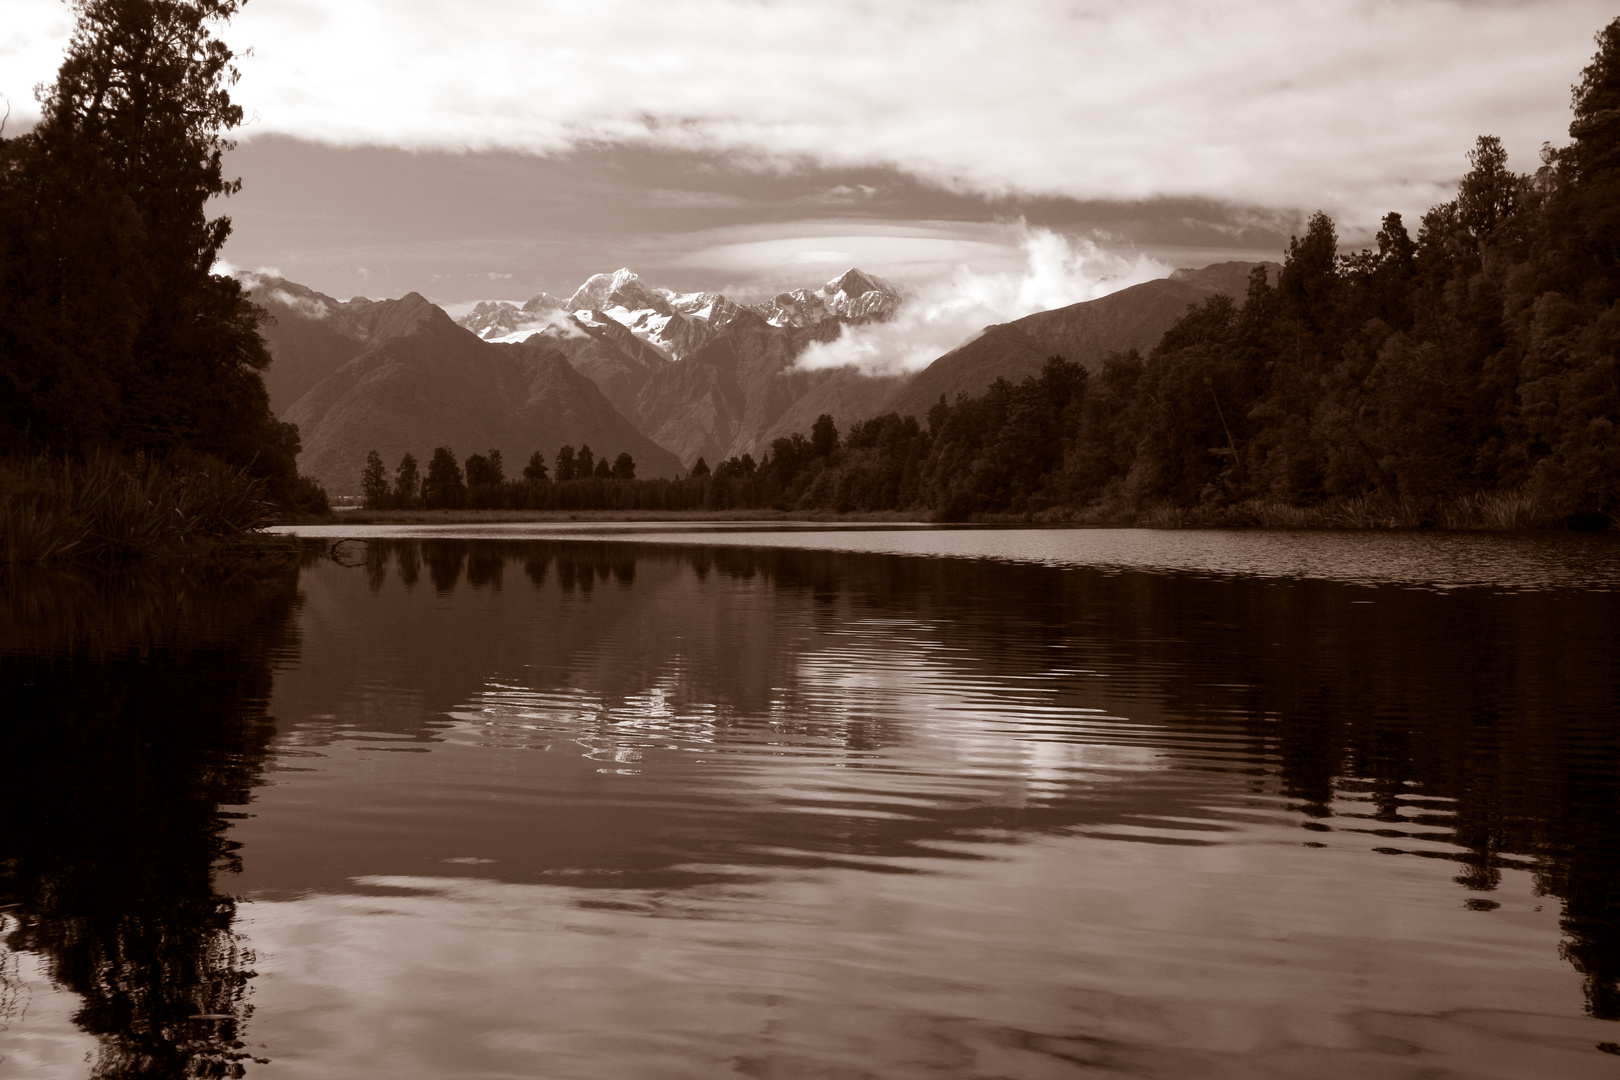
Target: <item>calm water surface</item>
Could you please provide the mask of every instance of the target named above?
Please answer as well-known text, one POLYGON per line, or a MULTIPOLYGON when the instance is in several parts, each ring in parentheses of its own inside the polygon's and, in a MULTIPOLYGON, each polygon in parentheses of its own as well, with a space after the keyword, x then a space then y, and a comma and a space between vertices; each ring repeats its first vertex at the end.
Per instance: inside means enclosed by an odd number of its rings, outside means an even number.
POLYGON ((291 565, 179 575, 28 573, 0 581, 0 1077, 1376 1077, 1612 1077, 1620 1075, 1620 551, 1619 537, 956 530, 742 530, 525 526, 446 530, 339 529, 291 565))

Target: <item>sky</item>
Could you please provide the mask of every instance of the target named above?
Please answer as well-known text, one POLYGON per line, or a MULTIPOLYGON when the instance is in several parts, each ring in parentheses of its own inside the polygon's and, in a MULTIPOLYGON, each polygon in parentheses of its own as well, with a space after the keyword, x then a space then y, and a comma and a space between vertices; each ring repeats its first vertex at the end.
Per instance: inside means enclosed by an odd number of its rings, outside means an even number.
MULTIPOLYGON (((226 165, 244 188, 220 207, 235 223, 224 257, 236 268, 267 268, 339 298, 420 293, 448 304, 571 292, 588 274, 629 266, 651 284, 752 296, 827 280, 852 264, 889 278, 935 307, 1011 318, 1188 266, 1234 259, 1278 258, 1314 209, 1331 213, 1347 246, 1366 244, 1383 212, 1400 211, 1413 228, 1425 208, 1451 196, 1477 134, 1500 135, 1517 170, 1534 170, 1541 144, 1567 140, 1570 87, 1594 52, 1593 36, 1615 13, 1589 0, 826 0, 806 4, 762 0, 251 0, 220 35, 243 55, 234 96, 249 114, 226 165)), ((13 135, 38 116, 31 87, 52 78, 72 23, 61 0, 8 0, 0 32, 0 85, 13 135)))

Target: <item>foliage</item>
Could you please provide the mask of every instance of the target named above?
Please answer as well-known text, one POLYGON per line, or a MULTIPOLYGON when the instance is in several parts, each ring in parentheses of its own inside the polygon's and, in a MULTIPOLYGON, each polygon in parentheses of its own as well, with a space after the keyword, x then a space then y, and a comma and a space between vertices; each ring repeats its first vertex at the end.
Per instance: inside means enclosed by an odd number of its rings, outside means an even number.
POLYGON ((422 497, 425 506, 430 509, 459 508, 465 505, 467 493, 462 471, 451 448, 441 446, 434 450, 422 488, 422 497))
POLYGON ((229 218, 206 216, 208 199, 234 193, 240 184, 223 176, 224 134, 243 119, 229 92, 237 77, 232 51, 213 35, 240 7, 240 0, 73 0, 76 27, 54 85, 40 93, 43 119, 30 133, 0 141, 0 453, 78 457, 95 446, 177 460, 189 454, 221 461, 265 482, 268 493, 284 506, 325 501, 296 471, 297 430, 273 418, 260 375, 270 356, 257 328, 262 316, 233 279, 210 272, 230 231, 229 218))
POLYGON ((366 464, 361 474, 361 487, 368 505, 377 505, 388 495, 390 487, 384 463, 377 451, 372 450, 368 455, 366 464))
POLYGON ((224 463, 206 459, 165 461, 141 455, 126 457, 94 451, 78 462, 42 457, 0 460, 0 563, 36 562, 65 558, 123 561, 157 551, 191 548, 231 538, 269 523, 273 514, 266 481, 224 463))
POLYGON ((393 496, 401 505, 410 505, 417 499, 420 483, 417 460, 413 455, 407 452, 402 457, 396 470, 393 496))

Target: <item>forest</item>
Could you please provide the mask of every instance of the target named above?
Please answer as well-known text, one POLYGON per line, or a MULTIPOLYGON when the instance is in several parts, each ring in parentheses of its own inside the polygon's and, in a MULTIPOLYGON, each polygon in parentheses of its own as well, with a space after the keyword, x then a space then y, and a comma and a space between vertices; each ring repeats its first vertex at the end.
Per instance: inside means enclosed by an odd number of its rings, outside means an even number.
MULTIPOLYGON (((1039 376, 933 406, 924 422, 892 414, 853 423, 843 435, 824 414, 809 433, 776 440, 757 463, 746 455, 710 467, 701 459, 682 481, 555 477, 531 468, 523 479, 473 486, 459 505, 521 509, 776 509, 846 512, 901 511, 947 520, 1013 520, 1286 526, 1613 527, 1620 515, 1620 376, 1620 25, 1619 18, 1598 34, 1598 52, 1574 87, 1569 146, 1545 146, 1535 172, 1513 172, 1499 138, 1479 137, 1454 198, 1425 212, 1414 236, 1396 212, 1384 217, 1373 248, 1341 255, 1335 223, 1321 212, 1292 241, 1276 281, 1259 267, 1241 299, 1219 295, 1189 310, 1149 353, 1112 354, 1095 373, 1053 356, 1039 376)), ((397 486, 384 492, 373 479, 373 506, 410 504, 397 486)))

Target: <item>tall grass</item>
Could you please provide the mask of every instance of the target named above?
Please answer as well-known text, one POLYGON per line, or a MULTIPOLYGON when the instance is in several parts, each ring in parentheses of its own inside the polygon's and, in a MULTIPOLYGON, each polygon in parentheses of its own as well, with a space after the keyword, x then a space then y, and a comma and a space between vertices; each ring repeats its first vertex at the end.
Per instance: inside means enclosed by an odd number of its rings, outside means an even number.
POLYGON ((273 514, 264 482, 214 460, 202 459, 178 465, 139 455, 128 458, 100 451, 80 460, 37 458, 0 460, 0 563, 38 562, 59 559, 84 559, 114 562, 188 549, 235 538, 269 523, 273 514))

